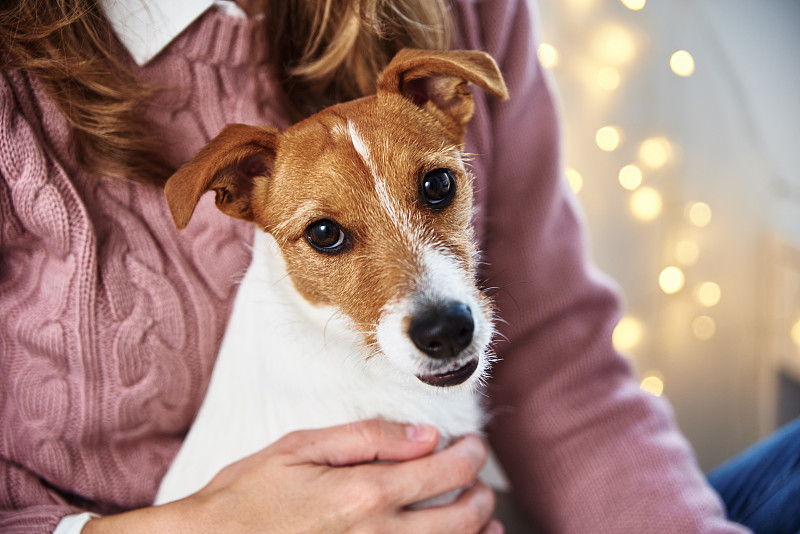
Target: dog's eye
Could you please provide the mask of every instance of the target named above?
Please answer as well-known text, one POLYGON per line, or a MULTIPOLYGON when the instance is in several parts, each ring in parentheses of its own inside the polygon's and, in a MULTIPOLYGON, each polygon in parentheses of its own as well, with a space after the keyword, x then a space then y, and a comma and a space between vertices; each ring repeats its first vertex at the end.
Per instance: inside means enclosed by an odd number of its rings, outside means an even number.
POLYGON ((455 195, 456 183, 452 171, 445 169, 436 169, 424 175, 420 183, 420 196, 425 204, 434 209, 442 209, 449 205, 455 195))
POLYGON ((323 219, 313 223, 307 228, 306 233, 307 240, 312 247, 318 251, 329 254, 335 254, 343 251, 347 245, 347 241, 345 233, 336 222, 327 219, 323 219))

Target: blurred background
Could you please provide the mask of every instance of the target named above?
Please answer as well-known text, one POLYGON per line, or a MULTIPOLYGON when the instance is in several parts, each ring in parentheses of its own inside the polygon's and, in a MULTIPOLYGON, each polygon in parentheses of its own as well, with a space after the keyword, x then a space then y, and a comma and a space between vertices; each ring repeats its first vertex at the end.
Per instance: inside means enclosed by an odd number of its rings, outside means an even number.
POLYGON ((614 344, 630 357, 647 392, 666 396, 675 408, 679 425, 696 448, 702 469, 708 470, 800 413, 800 173, 797 162, 800 152, 800 0, 539 0, 541 26, 539 56, 552 78, 562 115, 566 177, 584 208, 591 255, 598 266, 621 285, 625 316, 615 331, 614 344))

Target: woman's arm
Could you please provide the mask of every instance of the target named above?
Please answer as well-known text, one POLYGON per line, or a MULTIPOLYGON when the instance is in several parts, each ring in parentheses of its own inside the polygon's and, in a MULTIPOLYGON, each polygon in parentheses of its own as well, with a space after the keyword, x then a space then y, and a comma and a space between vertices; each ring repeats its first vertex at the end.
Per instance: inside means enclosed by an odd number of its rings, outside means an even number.
POLYGON ((549 85, 536 56, 536 11, 533 1, 495 1, 458 3, 467 47, 482 47, 496 57, 509 86, 510 101, 491 105, 480 140, 489 140, 483 157, 476 155, 475 168, 484 175, 482 216, 487 284, 500 289, 495 296, 499 307, 501 340, 495 345, 501 360, 495 367, 490 389, 493 417, 488 436, 508 474, 514 494, 527 512, 544 531, 565 533, 600 532, 741 532, 740 528, 725 521, 723 506, 700 472, 690 446, 679 432, 667 403, 640 390, 627 361, 614 351, 610 338, 618 316, 618 300, 609 282, 595 271, 586 257, 579 207, 563 178, 558 118, 549 85))

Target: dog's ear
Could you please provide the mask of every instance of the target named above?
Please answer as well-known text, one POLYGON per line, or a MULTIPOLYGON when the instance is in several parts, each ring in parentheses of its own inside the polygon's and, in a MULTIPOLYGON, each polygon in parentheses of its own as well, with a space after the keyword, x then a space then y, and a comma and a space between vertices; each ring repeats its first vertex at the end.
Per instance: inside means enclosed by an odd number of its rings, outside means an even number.
POLYGON ((463 127, 471 118, 474 108, 472 97, 466 86, 470 82, 475 84, 496 98, 503 100, 508 99, 508 91, 499 69, 492 56, 480 51, 467 51, 463 50, 441 51, 405 49, 399 51, 379 76, 378 85, 378 93, 396 93, 406 97, 423 108, 428 102, 432 104, 455 122, 458 126, 463 127))
POLYGON ((215 203, 220 210, 230 216, 253 221, 251 194, 255 177, 271 175, 280 134, 276 129, 238 124, 230 124, 169 178, 165 186, 165 195, 176 229, 183 229, 188 223, 201 196, 210 189, 216 192, 215 203))

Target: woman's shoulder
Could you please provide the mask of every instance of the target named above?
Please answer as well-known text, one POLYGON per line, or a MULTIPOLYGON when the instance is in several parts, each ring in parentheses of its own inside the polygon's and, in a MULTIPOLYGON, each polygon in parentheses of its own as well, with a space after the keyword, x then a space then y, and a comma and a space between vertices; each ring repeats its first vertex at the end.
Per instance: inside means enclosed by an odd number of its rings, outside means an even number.
POLYGON ((60 246, 66 246, 68 239, 66 232, 66 222, 70 220, 68 212, 79 207, 75 202, 70 202, 70 197, 74 197, 68 176, 57 162, 58 155, 53 142, 57 139, 63 140, 62 146, 67 146, 68 130, 65 122, 44 95, 43 91, 31 75, 18 71, 0 71, 0 210, 3 216, 3 239, 5 243, 14 237, 26 234, 45 238, 60 246))

